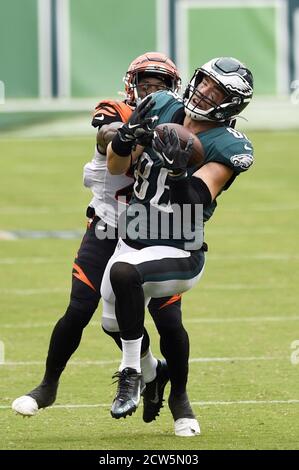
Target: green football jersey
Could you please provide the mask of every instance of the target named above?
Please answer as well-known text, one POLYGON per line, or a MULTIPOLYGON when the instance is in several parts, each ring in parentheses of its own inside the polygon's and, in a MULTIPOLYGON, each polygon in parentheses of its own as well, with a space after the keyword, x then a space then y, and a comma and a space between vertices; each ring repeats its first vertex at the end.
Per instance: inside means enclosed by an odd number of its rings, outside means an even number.
MULTIPOLYGON (((163 244, 185 249, 190 249, 191 233, 195 233, 200 227, 191 226, 189 231, 184 234, 185 222, 181 221, 180 227, 177 226, 177 214, 173 214, 173 207, 170 203, 169 195, 168 172, 163 166, 160 156, 151 148, 147 147, 137 161, 134 174, 135 178, 134 191, 130 204, 127 210, 127 233, 129 237, 138 240, 147 245, 163 244)), ((248 169, 253 162, 253 151, 251 143, 243 133, 224 125, 197 134, 204 148, 205 163, 214 161, 225 165, 234 170, 233 175, 223 189, 227 189, 238 174, 248 169)), ((157 116, 155 125, 176 121, 182 118, 184 106, 181 98, 172 92, 166 91, 159 91, 152 96, 156 103, 147 116, 157 116)), ((207 221, 213 213, 217 204, 216 199, 203 212, 203 222, 207 221)), ((202 236, 195 240, 196 236, 194 235, 195 242, 192 249, 200 248, 202 241, 202 236)), ((190 175, 196 171, 196 167, 188 170, 190 175)))

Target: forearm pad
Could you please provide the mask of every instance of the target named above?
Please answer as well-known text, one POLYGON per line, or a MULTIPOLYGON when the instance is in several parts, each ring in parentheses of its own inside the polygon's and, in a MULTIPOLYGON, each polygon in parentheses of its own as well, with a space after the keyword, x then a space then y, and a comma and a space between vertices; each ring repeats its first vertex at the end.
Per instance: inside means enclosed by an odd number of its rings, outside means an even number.
POLYGON ((184 204, 189 204, 193 205, 198 204, 202 204, 204 208, 210 205, 212 201, 211 194, 208 187, 202 179, 192 176, 190 178, 186 177, 181 179, 170 178, 169 184, 170 188, 170 200, 172 204, 177 204, 181 206, 184 204))

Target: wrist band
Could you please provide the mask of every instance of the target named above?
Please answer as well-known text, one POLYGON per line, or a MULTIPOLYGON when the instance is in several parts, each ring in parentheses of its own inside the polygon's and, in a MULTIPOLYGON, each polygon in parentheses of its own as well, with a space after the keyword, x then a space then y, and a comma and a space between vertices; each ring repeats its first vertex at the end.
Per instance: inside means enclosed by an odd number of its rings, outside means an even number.
POLYGON ((111 146, 114 153, 121 157, 126 157, 130 156, 134 143, 135 142, 125 141, 121 140, 121 139, 118 133, 117 133, 114 137, 111 143, 111 146))
POLYGON ((168 177, 169 177, 171 181, 178 181, 184 179, 188 176, 187 171, 183 171, 182 173, 174 174, 168 173, 168 177))

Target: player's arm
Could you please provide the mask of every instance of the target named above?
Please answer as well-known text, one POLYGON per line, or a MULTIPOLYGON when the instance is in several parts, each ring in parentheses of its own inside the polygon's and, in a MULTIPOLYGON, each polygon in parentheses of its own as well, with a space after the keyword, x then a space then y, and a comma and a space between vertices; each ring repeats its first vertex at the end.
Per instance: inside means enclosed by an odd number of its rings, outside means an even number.
POLYGON ((115 100, 103 100, 97 104, 93 115, 91 125, 97 129, 96 140, 96 147, 97 151, 92 160, 84 165, 83 174, 83 183, 85 187, 90 188, 95 184, 97 171, 99 170, 101 163, 99 163, 99 158, 102 163, 106 158, 106 152, 108 143, 112 140, 117 130, 123 123, 127 121, 132 113, 132 108, 124 102, 115 100))
POLYGON ((172 129, 170 132, 165 128, 163 141, 156 135, 153 141, 153 147, 159 154, 163 160, 164 167, 168 169, 170 196, 171 203, 180 205, 187 204, 201 204, 208 207, 229 180, 233 174, 233 170, 221 163, 211 162, 207 163, 198 170, 189 178, 187 172, 187 167, 193 148, 193 140, 189 139, 185 148, 182 150, 178 135, 176 131, 172 129))
POLYGON ((230 179, 234 172, 231 168, 220 163, 214 162, 209 162, 203 166, 191 176, 195 178, 200 179, 204 182, 208 189, 211 195, 211 200, 214 200, 219 193, 230 179))
POLYGON ((124 102, 109 100, 103 100, 97 104, 91 123, 93 127, 98 128, 96 140, 98 151, 103 155, 107 154, 106 153, 108 143, 112 140, 116 133, 118 128, 122 126, 130 117, 132 113, 132 108, 124 102))
POLYGON ((126 172, 132 163, 142 152, 144 147, 150 143, 153 137, 153 132, 152 128, 155 118, 151 117, 146 117, 147 113, 151 110, 155 103, 150 95, 148 95, 133 112, 128 122, 121 127, 117 132, 112 141, 108 146, 107 151, 107 165, 108 169, 111 174, 121 174, 126 172))
POLYGON ((98 149, 101 154, 105 155, 107 152, 107 147, 108 145, 112 140, 116 134, 118 129, 123 125, 123 122, 115 122, 113 123, 104 125, 99 128, 97 133, 96 140, 98 149))
POLYGON ((127 172, 131 166, 142 153, 144 149, 144 146, 137 145, 136 149, 131 151, 127 156, 120 156, 116 153, 114 151, 112 146, 112 142, 107 145, 107 167, 109 171, 112 175, 116 175, 123 174, 127 172))
POLYGON ((181 205, 186 204, 201 204, 205 207, 208 207, 217 196, 230 179, 233 174, 233 170, 230 168, 222 164, 214 162, 209 162, 203 166, 198 170, 189 178, 185 175, 177 177, 173 176, 169 178, 170 196, 170 200, 172 204, 177 204, 181 205))

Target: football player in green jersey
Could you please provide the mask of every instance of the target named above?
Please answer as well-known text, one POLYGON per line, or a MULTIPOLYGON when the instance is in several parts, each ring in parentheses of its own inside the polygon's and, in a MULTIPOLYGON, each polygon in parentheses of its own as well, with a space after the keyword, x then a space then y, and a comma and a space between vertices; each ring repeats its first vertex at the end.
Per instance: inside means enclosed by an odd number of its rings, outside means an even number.
MULTIPOLYGON (((253 152, 252 145, 245 135, 229 125, 249 103, 253 93, 253 78, 249 69, 235 58, 223 57, 211 60, 196 70, 186 90, 182 101, 174 93, 160 91, 148 97, 136 108, 128 122, 120 129, 108 148, 108 167, 111 173, 120 174, 126 171, 132 159, 136 161, 134 195, 127 211, 127 231, 120 240, 104 274, 101 289, 104 302, 103 307, 104 312, 115 313, 120 329, 123 347, 123 357, 118 374, 118 390, 112 405, 111 413, 114 418, 124 417, 133 413, 138 406, 142 379, 140 372, 140 347, 142 339, 144 322, 144 307, 149 299, 183 292, 191 288, 200 278, 203 272, 205 259, 203 237, 196 237, 198 208, 202 209, 204 223, 208 220, 215 210, 217 197, 232 184, 235 178, 250 167, 253 162, 253 152), (204 152, 204 161, 200 168, 188 168, 193 145, 191 141, 182 150, 177 131, 164 128, 163 140, 153 130, 153 126, 173 121, 183 125, 200 139, 204 152), (191 209, 190 223, 194 236, 193 245, 184 230, 177 229, 185 226, 184 213, 186 208, 191 209), (162 223, 153 224, 151 216, 153 210, 161 215, 167 213, 169 217, 168 224, 162 223), (182 220, 175 218, 175 207, 181 208, 182 220)), ((186 391, 179 396, 171 390, 168 402, 175 422, 175 434, 180 435, 195 435, 200 433, 199 425, 191 409, 186 391), (186 430, 186 434, 180 432, 182 428, 186 430)))
MULTIPOLYGON (((91 319, 100 301, 100 290, 101 280, 107 263, 114 251, 117 241, 117 235, 112 239, 100 238, 96 230, 100 221, 104 224, 102 228, 114 231, 117 223, 118 200, 125 195, 129 195, 134 181, 131 171, 125 175, 111 176, 107 170, 106 159, 106 147, 119 126, 129 118, 133 110, 144 97, 158 90, 178 90, 180 86, 180 78, 176 66, 165 54, 157 52, 147 52, 133 60, 124 76, 125 88, 125 101, 111 100, 103 100, 97 104, 92 123, 98 130, 94 156, 84 167, 84 185, 91 189, 93 197, 87 209, 88 225, 73 266, 72 285, 69 304, 64 315, 58 320, 51 335, 44 377, 39 385, 27 393, 16 398, 12 405, 13 410, 23 416, 32 416, 37 414, 40 409, 48 407, 55 402, 60 377, 71 356, 79 346, 84 329, 91 319)), ((181 303, 180 295, 151 300, 148 307, 160 335, 160 346, 163 357, 170 362, 169 371, 176 388, 181 390, 187 377, 189 342, 188 335, 182 324, 181 303), (165 329, 164 324, 171 318, 172 332, 170 340, 168 330, 164 333, 165 329), (181 360, 173 359, 173 338, 175 338, 176 348, 181 360)), ((148 423, 157 417, 162 406, 164 389, 168 381, 168 371, 167 362, 158 360, 152 355, 148 333, 144 331, 141 360, 145 387, 143 394, 143 420, 148 423)), ((104 332, 112 337, 121 349, 121 344, 117 322, 113 318, 102 316, 102 325, 104 332)))

